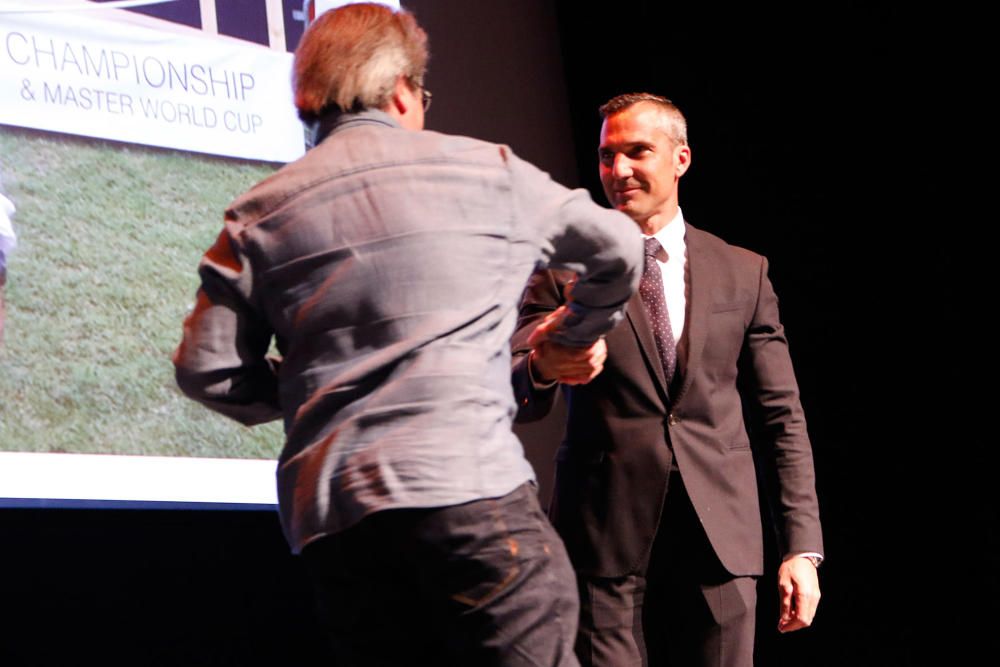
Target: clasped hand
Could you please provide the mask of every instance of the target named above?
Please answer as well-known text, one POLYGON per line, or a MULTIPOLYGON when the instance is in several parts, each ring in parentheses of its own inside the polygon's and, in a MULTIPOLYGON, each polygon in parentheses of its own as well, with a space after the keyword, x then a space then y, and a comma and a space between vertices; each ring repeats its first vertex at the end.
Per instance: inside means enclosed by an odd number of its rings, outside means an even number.
POLYGON ((564 305, 547 315, 532 332, 527 341, 533 348, 529 360, 534 378, 540 382, 557 381, 564 384, 576 385, 589 383, 602 371, 607 355, 607 345, 602 337, 588 347, 572 347, 548 340, 548 336, 559 327, 568 313, 568 308, 564 305))

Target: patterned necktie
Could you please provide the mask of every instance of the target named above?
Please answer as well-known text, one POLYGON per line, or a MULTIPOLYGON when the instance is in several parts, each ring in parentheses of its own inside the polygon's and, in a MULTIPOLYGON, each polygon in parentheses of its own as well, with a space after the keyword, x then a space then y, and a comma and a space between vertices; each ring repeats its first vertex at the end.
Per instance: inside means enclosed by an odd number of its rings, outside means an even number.
POLYGON ((676 368, 677 354, 676 345, 665 300, 661 270, 656 261, 656 257, 662 246, 656 238, 646 238, 645 243, 645 263, 639 291, 652 327, 656 344, 665 376, 667 387, 671 384, 676 368))

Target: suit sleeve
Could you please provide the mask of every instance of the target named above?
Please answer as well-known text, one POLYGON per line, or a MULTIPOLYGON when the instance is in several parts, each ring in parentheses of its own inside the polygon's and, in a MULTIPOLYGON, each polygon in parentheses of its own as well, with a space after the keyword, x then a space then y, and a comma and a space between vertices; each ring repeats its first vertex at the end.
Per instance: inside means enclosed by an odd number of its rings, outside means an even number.
POLYGON ((546 416, 552 408, 557 385, 546 388, 537 388, 533 382, 528 369, 530 348, 527 344, 527 339, 540 321, 566 301, 563 297, 565 286, 573 276, 572 272, 545 270, 534 273, 528 283, 521 303, 517 326, 511 342, 512 348, 512 382, 518 409, 515 421, 521 423, 539 420, 546 416))
POLYGON ((767 261, 761 257, 758 302, 746 339, 746 361, 752 385, 748 389, 752 396, 758 423, 762 431, 760 441, 766 444, 768 458, 773 464, 773 479, 777 486, 777 521, 782 555, 803 552, 823 553, 812 451, 787 341, 779 315, 777 298, 767 274, 767 261))
POLYGON ((174 355, 176 379, 182 391, 188 396, 214 410, 247 425, 269 421, 281 417, 278 395, 277 369, 278 361, 267 356, 273 330, 252 303, 253 278, 248 259, 243 256, 228 227, 222 231, 214 245, 204 255, 199 268, 201 283, 193 310, 184 323, 182 340, 174 355))

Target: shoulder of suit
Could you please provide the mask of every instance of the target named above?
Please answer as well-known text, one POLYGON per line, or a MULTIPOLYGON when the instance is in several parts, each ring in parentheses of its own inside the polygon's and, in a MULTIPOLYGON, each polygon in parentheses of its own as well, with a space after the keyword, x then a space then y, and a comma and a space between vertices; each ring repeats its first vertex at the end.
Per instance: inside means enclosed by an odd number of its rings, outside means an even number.
POLYGON ((731 244, 716 235, 693 226, 685 220, 686 229, 685 240, 689 247, 693 247, 703 252, 708 252, 717 254, 735 261, 747 261, 757 264, 765 258, 761 255, 745 248, 731 244))

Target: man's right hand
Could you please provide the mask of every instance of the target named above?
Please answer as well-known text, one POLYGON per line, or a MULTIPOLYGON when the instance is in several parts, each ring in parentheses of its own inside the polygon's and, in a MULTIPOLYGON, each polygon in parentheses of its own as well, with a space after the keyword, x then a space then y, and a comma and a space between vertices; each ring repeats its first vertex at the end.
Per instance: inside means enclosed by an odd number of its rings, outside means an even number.
POLYGON ((543 341, 534 347, 529 358, 533 378, 540 383, 555 381, 569 385, 586 384, 592 380, 602 371, 607 355, 607 345, 602 337, 590 346, 585 348, 565 346, 551 341, 543 341))

